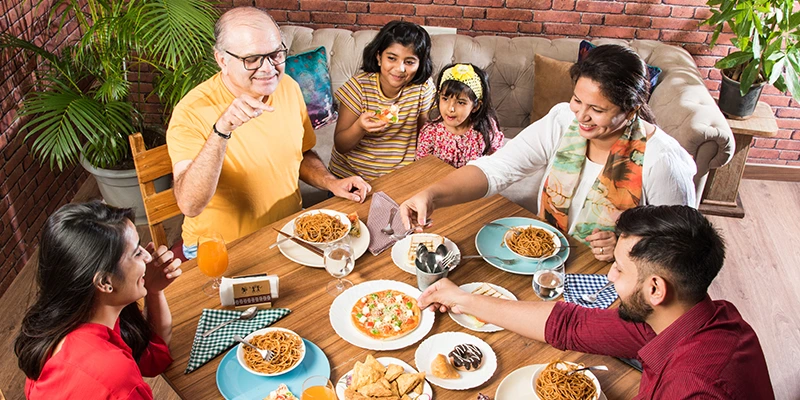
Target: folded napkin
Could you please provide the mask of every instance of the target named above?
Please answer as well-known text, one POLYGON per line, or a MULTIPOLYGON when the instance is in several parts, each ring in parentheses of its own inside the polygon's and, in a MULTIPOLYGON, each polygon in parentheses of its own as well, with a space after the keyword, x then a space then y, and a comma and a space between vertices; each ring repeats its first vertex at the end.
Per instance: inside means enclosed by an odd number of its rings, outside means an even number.
POLYGON ((237 334, 243 338, 252 332, 272 324, 289 314, 291 310, 284 308, 272 308, 263 310, 259 310, 253 319, 234 322, 216 331, 203 339, 202 334, 217 325, 240 315, 242 311, 211 309, 204 309, 198 324, 185 374, 192 372, 234 345, 233 336, 237 334))
POLYGON ((396 234, 403 234, 406 230, 403 225, 399 210, 398 204, 383 192, 376 192, 372 196, 367 223, 367 227, 370 233, 370 243, 368 248, 371 253, 376 256, 393 245, 397 241, 392 236, 384 234, 381 230, 387 225, 392 207, 398 210, 392 222, 392 227, 396 234))
POLYGON ((608 283, 608 279, 606 275, 590 274, 566 274, 564 291, 563 295, 565 301, 577 304, 584 307, 591 308, 607 308, 617 299, 618 295, 613 285, 598 294, 596 303, 588 303, 582 299, 582 294, 590 294, 594 293, 608 283))

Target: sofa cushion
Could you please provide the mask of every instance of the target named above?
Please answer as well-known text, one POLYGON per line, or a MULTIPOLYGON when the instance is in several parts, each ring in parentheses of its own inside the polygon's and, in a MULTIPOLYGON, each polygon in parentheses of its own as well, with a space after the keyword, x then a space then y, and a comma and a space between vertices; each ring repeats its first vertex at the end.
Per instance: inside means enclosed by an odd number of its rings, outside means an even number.
POLYGON ((330 75, 328 71, 325 47, 320 46, 312 50, 293 55, 287 58, 285 72, 295 80, 301 88, 311 122, 314 129, 322 126, 336 119, 336 113, 333 107, 333 100, 330 75))
POLYGON ((572 62, 557 60, 537 54, 534 57, 535 68, 534 85, 533 108, 531 114, 531 122, 537 121, 547 114, 553 106, 560 103, 570 101, 573 91, 573 87, 569 72, 572 62))

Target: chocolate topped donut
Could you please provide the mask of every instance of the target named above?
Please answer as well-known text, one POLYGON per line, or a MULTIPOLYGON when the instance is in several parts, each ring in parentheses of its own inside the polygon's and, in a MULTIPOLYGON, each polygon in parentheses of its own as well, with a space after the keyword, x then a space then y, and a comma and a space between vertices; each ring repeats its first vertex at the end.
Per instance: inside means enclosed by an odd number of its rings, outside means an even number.
POLYGON ((481 365, 483 361, 483 354, 475 345, 469 344, 459 344, 449 354, 450 363, 457 369, 463 371, 470 371, 478 369, 481 365))

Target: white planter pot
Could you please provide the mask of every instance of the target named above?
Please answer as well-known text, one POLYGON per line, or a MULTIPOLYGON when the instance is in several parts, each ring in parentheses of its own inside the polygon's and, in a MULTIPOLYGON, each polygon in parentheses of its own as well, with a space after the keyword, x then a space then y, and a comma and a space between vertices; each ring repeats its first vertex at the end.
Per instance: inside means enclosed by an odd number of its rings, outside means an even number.
MULTIPOLYGON (((134 208, 136 217, 135 225, 147 225, 147 220, 141 194, 135 169, 123 170, 112 170, 92 167, 81 155, 80 164, 95 177, 102 196, 105 202, 110 205, 123 208, 134 208)), ((162 177, 155 181, 156 192, 158 192, 168 189, 172 183, 171 175, 162 177)))

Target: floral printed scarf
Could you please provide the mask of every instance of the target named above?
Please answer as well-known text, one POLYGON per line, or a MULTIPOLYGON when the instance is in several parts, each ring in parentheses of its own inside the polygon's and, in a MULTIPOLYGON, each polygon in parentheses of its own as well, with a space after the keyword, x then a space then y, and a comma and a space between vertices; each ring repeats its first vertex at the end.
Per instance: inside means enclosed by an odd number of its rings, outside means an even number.
MULTIPOLYGON (((573 237, 588 245, 585 239, 596 227, 602 231, 614 231, 617 218, 624 210, 638 206, 642 196, 642 169, 646 138, 643 123, 637 118, 624 132, 611 149, 602 172, 595 181, 578 215, 573 237)), ((574 120, 561 141, 550 172, 545 181, 541 204, 541 216, 549 223, 566 233, 569 227, 568 213, 575 191, 579 185, 581 172, 586 159, 587 140, 578 133, 578 121, 574 120)))

